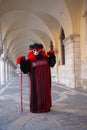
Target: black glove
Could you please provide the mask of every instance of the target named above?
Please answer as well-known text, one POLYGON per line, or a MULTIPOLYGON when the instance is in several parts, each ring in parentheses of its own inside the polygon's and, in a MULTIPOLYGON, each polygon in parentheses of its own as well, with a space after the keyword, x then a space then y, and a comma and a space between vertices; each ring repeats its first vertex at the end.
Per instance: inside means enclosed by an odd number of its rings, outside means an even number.
POLYGON ((55 53, 49 52, 47 53, 49 62, 50 67, 53 67, 54 66, 56 62, 56 58, 54 54, 55 53))
POLYGON ((25 59, 25 58, 24 56, 21 60, 20 64, 20 68, 23 73, 26 74, 30 71, 30 61, 25 59))

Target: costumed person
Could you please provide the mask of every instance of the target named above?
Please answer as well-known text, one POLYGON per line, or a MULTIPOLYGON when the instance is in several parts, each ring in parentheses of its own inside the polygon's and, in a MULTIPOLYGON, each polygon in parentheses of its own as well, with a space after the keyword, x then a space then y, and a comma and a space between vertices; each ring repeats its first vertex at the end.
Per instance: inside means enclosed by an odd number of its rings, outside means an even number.
POLYGON ((56 62, 56 58, 54 52, 54 50, 51 50, 46 54, 44 50, 43 45, 38 43, 34 43, 32 46, 31 44, 29 48, 30 52, 29 51, 28 56, 26 60, 24 56, 19 56, 17 59, 17 63, 20 64, 20 68, 23 73, 25 74, 29 74, 30 78, 30 111, 33 113, 39 113, 46 112, 50 111, 51 105, 51 78, 50 67, 53 67, 54 66, 56 62))

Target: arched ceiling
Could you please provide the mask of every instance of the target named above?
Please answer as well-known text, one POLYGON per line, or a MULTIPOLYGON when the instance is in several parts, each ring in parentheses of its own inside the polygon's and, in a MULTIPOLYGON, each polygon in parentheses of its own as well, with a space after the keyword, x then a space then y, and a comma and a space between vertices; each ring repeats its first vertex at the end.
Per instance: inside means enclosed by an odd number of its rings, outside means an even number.
POLYGON ((73 33, 79 33, 79 19, 81 12, 81 8, 83 0, 1 0, 0 3, 0 11, 1 19, 0 17, 1 26, 1 30, 2 42, 5 47, 8 51, 9 54, 8 54, 14 64, 16 64, 15 62, 17 57, 20 55, 25 55, 28 53, 28 49, 29 45, 35 42, 39 42, 43 43, 44 46, 48 51, 50 40, 52 40, 55 48, 57 48, 58 40, 60 31, 60 27, 62 26, 64 30, 65 34, 66 37, 73 33), (77 29, 74 27, 75 23, 76 22, 77 29), (78 20, 76 19, 77 17, 78 15, 78 20))

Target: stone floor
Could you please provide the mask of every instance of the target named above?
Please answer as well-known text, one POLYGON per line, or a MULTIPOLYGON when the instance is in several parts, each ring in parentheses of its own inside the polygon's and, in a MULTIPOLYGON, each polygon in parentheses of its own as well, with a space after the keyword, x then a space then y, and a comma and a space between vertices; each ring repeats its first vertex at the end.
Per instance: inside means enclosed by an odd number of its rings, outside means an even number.
POLYGON ((20 107, 20 95, 19 82, 19 78, 17 77, 15 77, 12 81, 7 84, 3 86, 0 86, 0 130, 87 130, 87 91, 75 90, 64 88, 64 87, 60 85, 52 84, 52 106, 51 111, 47 113, 37 114, 31 113, 29 110, 29 95, 28 78, 29 77, 25 76, 23 78, 23 111, 21 114, 20 107))

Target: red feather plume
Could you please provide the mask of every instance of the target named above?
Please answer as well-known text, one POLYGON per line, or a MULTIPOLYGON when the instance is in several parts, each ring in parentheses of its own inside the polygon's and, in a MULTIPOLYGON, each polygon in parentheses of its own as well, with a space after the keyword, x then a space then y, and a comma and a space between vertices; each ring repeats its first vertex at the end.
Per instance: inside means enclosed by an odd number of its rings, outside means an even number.
POLYGON ((35 55, 31 52, 29 52, 27 58, 28 56, 28 60, 34 60, 35 61, 36 59, 35 55))
POLYGON ((24 56, 19 56, 16 61, 17 64, 20 64, 21 60, 23 57, 24 56))

